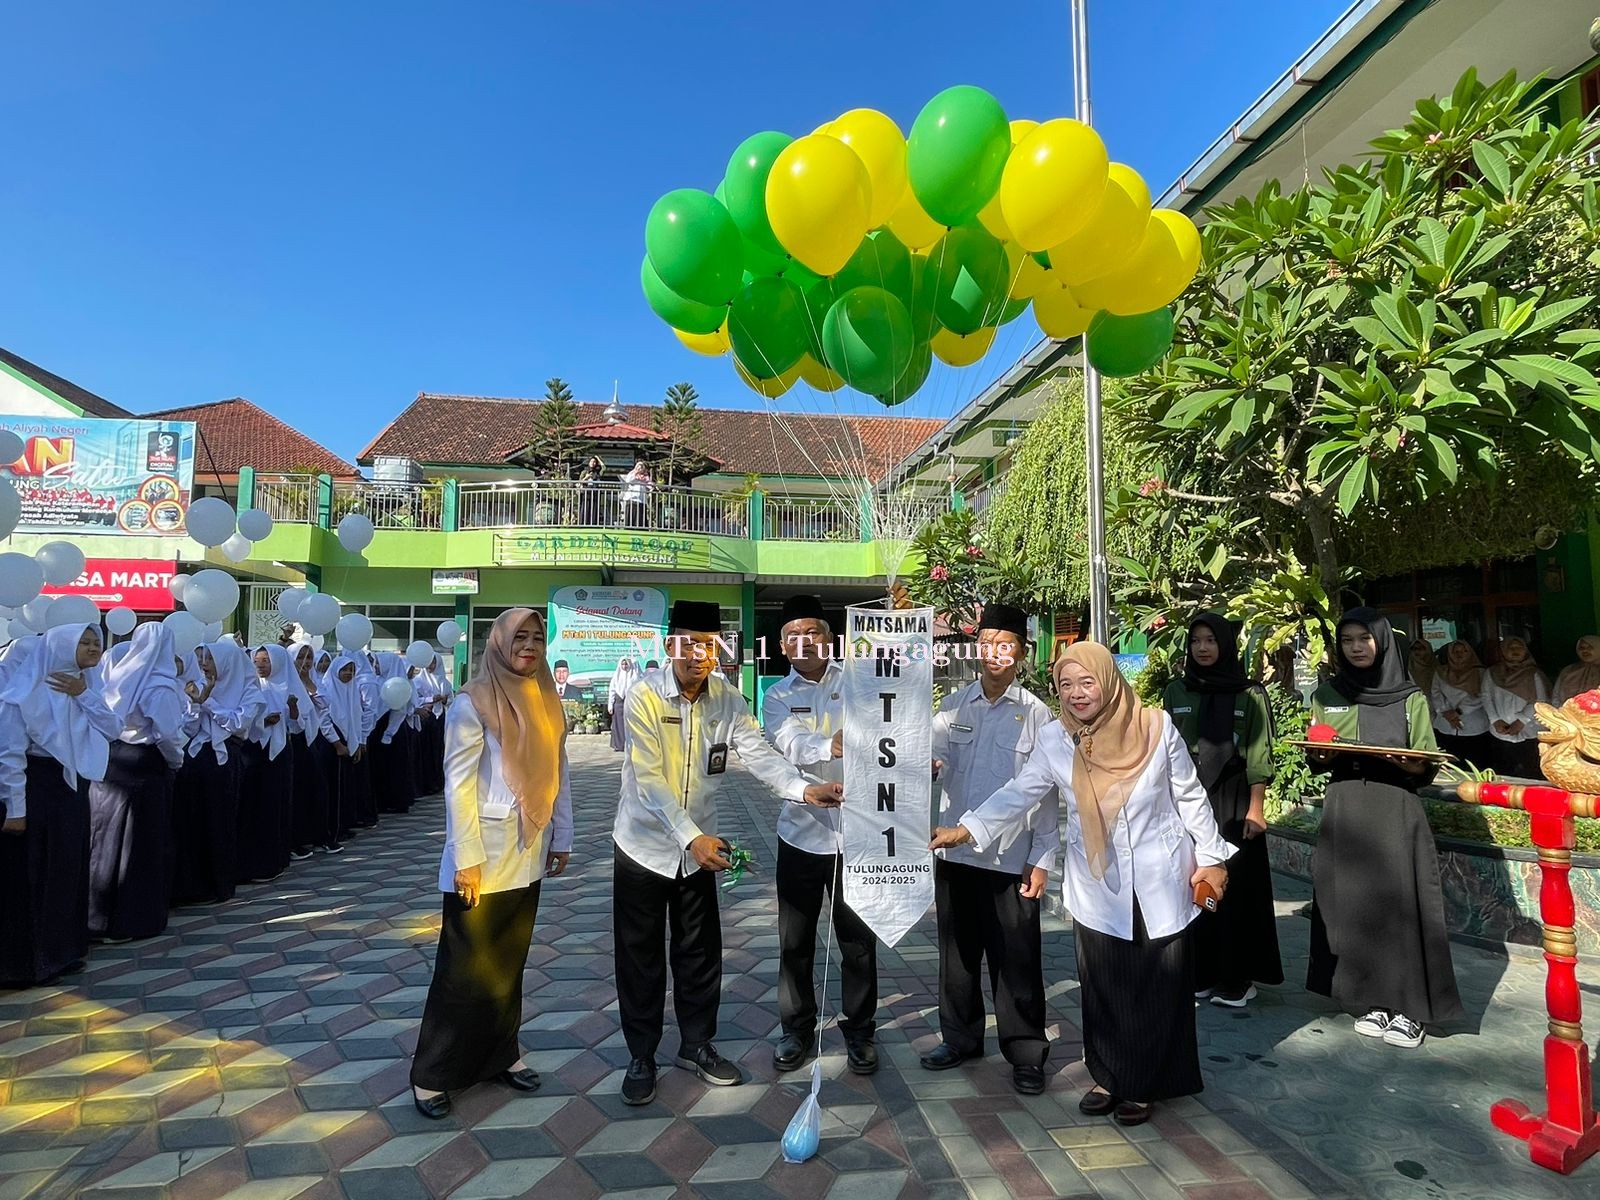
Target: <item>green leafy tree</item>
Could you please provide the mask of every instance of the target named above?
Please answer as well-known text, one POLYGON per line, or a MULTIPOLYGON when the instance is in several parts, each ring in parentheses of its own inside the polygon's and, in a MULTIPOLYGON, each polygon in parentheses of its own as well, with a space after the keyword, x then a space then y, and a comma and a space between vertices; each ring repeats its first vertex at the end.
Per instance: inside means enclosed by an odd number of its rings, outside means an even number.
POLYGON ((680 382, 668 387, 661 407, 653 412, 652 425, 654 431, 671 439, 655 457, 665 486, 672 487, 680 475, 689 477, 703 469, 707 457, 702 419, 697 405, 698 394, 692 383, 680 382))
POLYGON ((534 411, 529 441, 520 458, 544 478, 573 479, 593 448, 594 443, 578 434, 579 412, 570 388, 561 378, 557 377, 546 381, 546 393, 534 411))
POLYGON ((1600 170, 1590 161, 1600 135, 1581 120, 1555 124, 1532 85, 1508 76, 1487 87, 1468 71, 1448 98, 1420 101, 1408 125, 1375 141, 1372 161, 1327 172, 1325 182, 1285 195, 1277 185, 1208 211, 1200 275, 1178 310, 1178 340, 1165 367, 1132 381, 1116 411, 1136 455, 1166 467, 1120 514, 1152 532, 1183 530, 1190 556, 1124 562, 1123 596, 1182 604, 1224 592, 1271 652, 1305 634, 1313 659, 1320 659, 1328 620, 1362 579, 1400 570, 1529 553, 1537 526, 1575 527, 1593 494, 1600 447, 1600 329, 1593 328, 1600 283, 1600 170))

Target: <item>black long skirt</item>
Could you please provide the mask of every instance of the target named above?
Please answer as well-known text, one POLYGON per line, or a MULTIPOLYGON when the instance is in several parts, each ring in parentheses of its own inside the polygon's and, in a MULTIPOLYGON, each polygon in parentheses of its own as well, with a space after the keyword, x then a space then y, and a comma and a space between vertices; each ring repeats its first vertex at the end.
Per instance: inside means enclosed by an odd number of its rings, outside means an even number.
POLYGON ((1335 1000, 1346 1012, 1356 1016, 1380 1008, 1402 1013, 1425 1025, 1450 1020, 1462 1015, 1447 932, 1435 841, 1417 796, 1399 787, 1362 778, 1331 782, 1323 807, 1323 816, 1312 864, 1314 895, 1307 989, 1335 1000))
POLYGON ((1202 913, 1192 925, 1196 966, 1195 988, 1243 991, 1250 983, 1281 984, 1284 978, 1278 942, 1266 835, 1246 840, 1244 832, 1251 792, 1242 760, 1235 760, 1234 770, 1226 771, 1208 793, 1221 834, 1237 851, 1227 863, 1229 874, 1226 895, 1215 913, 1202 913))
POLYGON ((445 782, 443 762, 445 745, 445 722, 442 716, 434 716, 427 721, 425 727, 428 732, 427 747, 426 775, 428 780, 428 795, 443 794, 445 782))
POLYGON ((1499 758, 1498 740, 1489 732, 1467 736, 1437 733, 1437 740, 1441 748, 1477 768, 1487 768, 1495 766, 1499 758))
POLYGON ((408 812, 416 797, 415 781, 413 775, 413 731, 402 723, 387 745, 383 742, 381 733, 376 733, 369 744, 369 753, 372 759, 373 791, 378 810, 383 813, 398 814, 408 812))
POLYGON ((51 980, 87 957, 90 832, 88 782, 81 779, 76 789, 66 784, 61 764, 54 759, 29 755, 26 760, 26 830, 20 834, 0 834, 0 986, 31 986, 51 980))
POLYGON ((376 810, 371 797, 370 756, 364 755, 358 762, 351 753, 341 757, 331 747, 327 757, 323 760, 330 796, 330 806, 334 815, 335 842, 349 836, 357 826, 376 824, 376 810))
POLYGON ((286 745, 275 758, 269 758, 269 748, 253 741, 245 743, 238 756, 240 763, 238 835, 238 873, 241 880, 262 881, 273 879, 286 870, 290 860, 293 784, 293 755, 286 745))
POLYGON ((537 913, 541 883, 535 882, 527 887, 483 895, 470 910, 455 893, 443 893, 443 923, 410 1079, 415 1086, 434 1091, 457 1090, 491 1078, 512 1067, 521 1055, 518 1034, 522 1019, 523 975, 537 913))
POLYGON ((327 775, 320 757, 322 751, 332 754, 324 738, 309 744, 303 734, 292 734, 290 740, 293 759, 293 796, 291 806, 291 846, 299 852, 317 846, 331 845, 336 837, 330 807, 327 775))
POLYGON ((1095 1083, 1121 1100, 1145 1103, 1200 1093, 1204 1087, 1200 1072, 1193 995, 1194 963, 1190 927, 1161 939, 1149 938, 1138 904, 1134 904, 1134 940, 1126 940, 1074 923, 1077 965, 1082 993, 1084 1060, 1095 1083))
POLYGON ((173 798, 173 883, 171 895, 174 903, 219 903, 233 898, 238 880, 238 827, 240 772, 238 739, 229 739, 227 763, 219 763, 209 742, 187 759, 178 774, 173 798))
POLYGON ((89 784, 91 851, 88 903, 88 931, 95 936, 119 939, 150 938, 166 929, 170 895, 173 853, 171 812, 176 777, 158 747, 113 741, 105 781, 89 784))

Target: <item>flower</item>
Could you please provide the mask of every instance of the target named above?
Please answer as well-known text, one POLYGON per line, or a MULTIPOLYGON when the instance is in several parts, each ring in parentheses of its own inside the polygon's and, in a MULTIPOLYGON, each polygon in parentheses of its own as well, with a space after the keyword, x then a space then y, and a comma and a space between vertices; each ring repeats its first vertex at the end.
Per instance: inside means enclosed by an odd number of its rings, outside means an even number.
POLYGON ((966 547, 966 554, 972 558, 979 558, 983 555, 981 548, 974 544, 966 547))
POLYGON ((1311 725, 1307 731, 1307 740, 1320 743, 1333 743, 1337 737, 1337 731, 1333 726, 1321 723, 1311 725))
POLYGON ((1158 631, 1166 627, 1168 620, 1164 615, 1157 615, 1150 623, 1149 628, 1154 631, 1158 631))
POLYGON ((1139 491, 1141 496, 1147 497, 1159 491, 1163 490, 1166 486, 1165 482, 1161 479, 1157 477, 1152 477, 1140 485, 1139 491))
POLYGON ((1442 137, 1442 133, 1436 131, 1428 135, 1425 140, 1425 145, 1433 145, 1440 141, 1442 137))
POLYGON ((1600 690, 1593 690, 1575 697, 1573 701, 1580 710, 1589 714, 1600 714, 1600 690))
POLYGON ((949 580, 950 576, 950 572, 948 568, 942 565, 936 565, 930 569, 929 575, 931 579, 936 582, 944 582, 949 580))

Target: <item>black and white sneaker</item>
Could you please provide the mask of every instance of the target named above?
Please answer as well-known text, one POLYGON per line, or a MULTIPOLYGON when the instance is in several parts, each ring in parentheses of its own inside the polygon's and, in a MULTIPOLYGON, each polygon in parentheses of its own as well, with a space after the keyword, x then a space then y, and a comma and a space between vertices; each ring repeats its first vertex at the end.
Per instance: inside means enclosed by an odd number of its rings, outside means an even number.
POLYGON ((734 1086, 744 1082, 744 1074, 739 1067, 722 1056, 712 1043, 707 1042, 696 1048, 683 1047, 675 1060, 678 1067, 694 1072, 702 1081, 715 1086, 734 1086))
POLYGON ((1210 1003, 1214 1005, 1235 1008, 1243 1008, 1258 995, 1257 990, 1253 985, 1249 985, 1243 990, 1216 989, 1210 997, 1210 1003))
POLYGON ((336 854, 344 852, 344 845, 337 843, 322 846, 323 853, 336 854))
POLYGON ((312 857, 312 850, 308 848, 296 848, 291 850, 290 854, 291 860, 298 861, 302 861, 312 857))
POLYGON ((1386 1044, 1404 1048, 1415 1048, 1423 1042, 1426 1033, 1421 1025, 1402 1013, 1395 1013, 1382 1036, 1386 1044))
POLYGON ((656 1068, 653 1059, 635 1057, 628 1066, 621 1090, 621 1096, 624 1103, 630 1106, 640 1106, 650 1103, 656 1097, 656 1068))
POLYGON ((1354 1031, 1363 1036, 1375 1038, 1384 1038, 1393 1016, 1386 1010, 1380 1009, 1373 1009, 1354 1023, 1354 1031))

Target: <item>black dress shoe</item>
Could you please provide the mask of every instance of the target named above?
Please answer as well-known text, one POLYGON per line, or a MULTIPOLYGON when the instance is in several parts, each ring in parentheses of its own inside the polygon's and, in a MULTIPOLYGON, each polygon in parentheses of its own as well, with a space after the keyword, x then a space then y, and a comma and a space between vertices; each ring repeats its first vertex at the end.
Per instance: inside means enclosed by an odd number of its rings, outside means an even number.
POLYGON ((442 1093, 426 1099, 420 1098, 413 1089, 413 1101, 418 1112, 425 1117, 434 1120, 442 1119, 450 1114, 452 1110, 452 1102, 448 1093, 442 1093))
POLYGON ((500 1080, 516 1090, 527 1092, 533 1092, 539 1089, 542 1081, 536 1070, 526 1067, 518 1069, 509 1069, 500 1073, 500 1080))
POLYGON ((1042 1094, 1046 1089, 1046 1078, 1042 1067, 1031 1065, 1014 1065, 1013 1070, 1013 1082, 1015 1090, 1020 1094, 1031 1095, 1042 1094))
POLYGON ((773 1067, 780 1072, 791 1072, 796 1070, 809 1060, 815 1042, 814 1038, 804 1040, 794 1034, 784 1034, 775 1047, 773 1057, 773 1067))
POLYGON ((1103 1116, 1111 1113, 1117 1106, 1119 1102, 1116 1098, 1101 1090, 1091 1090, 1081 1098, 1078 1107, 1083 1114, 1093 1116, 1103 1116))
POLYGON ((941 1043, 936 1049, 921 1057, 920 1062, 923 1068, 936 1071, 952 1069, 973 1058, 983 1057, 981 1052, 964 1053, 945 1043, 941 1043))
POLYGON ((656 1097, 656 1068, 653 1059, 636 1057, 631 1060, 622 1085, 621 1094, 623 1102, 630 1106, 640 1106, 650 1103, 656 1097))
POLYGON ((1130 1127, 1145 1124, 1149 1119, 1153 1108, 1153 1104, 1141 1104, 1125 1101, 1117 1104, 1114 1114, 1114 1121, 1120 1125, 1130 1127))
POLYGON ((852 1041, 847 1044, 847 1060, 850 1071, 858 1075, 872 1075, 879 1069, 879 1056, 874 1041, 863 1039, 856 1041, 852 1041))

